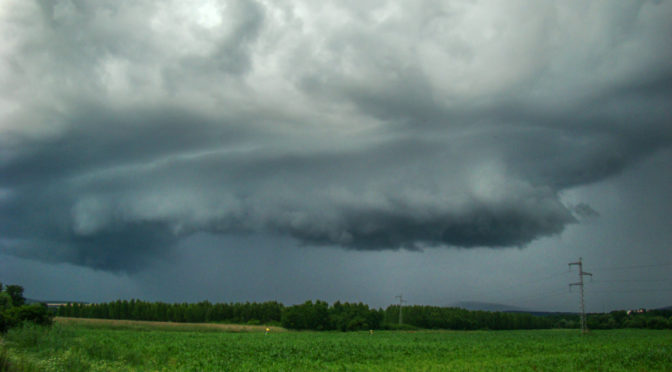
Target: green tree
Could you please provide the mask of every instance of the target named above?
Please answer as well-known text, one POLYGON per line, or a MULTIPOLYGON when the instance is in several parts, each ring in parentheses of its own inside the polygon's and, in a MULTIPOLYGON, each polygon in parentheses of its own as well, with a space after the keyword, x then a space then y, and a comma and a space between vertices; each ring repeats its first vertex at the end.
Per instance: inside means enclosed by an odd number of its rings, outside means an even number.
POLYGON ((1 312, 9 308, 13 305, 11 296, 5 292, 0 292, 0 312, 1 312))
POLYGON ((12 302, 14 306, 20 306, 24 304, 25 304, 25 299, 23 296, 24 288, 18 285, 7 285, 5 289, 6 293, 9 294, 12 299, 12 302))

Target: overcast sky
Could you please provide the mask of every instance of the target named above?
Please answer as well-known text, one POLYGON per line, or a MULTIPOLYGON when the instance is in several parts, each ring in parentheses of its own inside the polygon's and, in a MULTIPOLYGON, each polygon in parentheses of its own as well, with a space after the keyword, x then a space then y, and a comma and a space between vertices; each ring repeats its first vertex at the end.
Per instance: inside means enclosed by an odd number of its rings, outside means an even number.
POLYGON ((672 5, 672 1, 269 1, 43 1, 7 0, 0 5, 0 282, 23 284, 28 297, 49 300, 111 301, 120 298, 172 301, 280 301, 289 305, 310 299, 357 301, 384 307, 402 292, 411 304, 449 305, 464 301, 493 302, 540 310, 578 311, 578 293, 567 285, 578 280, 576 269, 568 273, 568 263, 583 257, 585 270, 595 275, 585 286, 588 311, 672 305, 672 5))

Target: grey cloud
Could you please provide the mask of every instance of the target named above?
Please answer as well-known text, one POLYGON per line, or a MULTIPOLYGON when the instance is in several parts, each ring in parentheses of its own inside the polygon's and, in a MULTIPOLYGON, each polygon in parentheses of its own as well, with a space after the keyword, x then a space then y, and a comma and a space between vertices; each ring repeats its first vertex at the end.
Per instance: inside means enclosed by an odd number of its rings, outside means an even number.
POLYGON ((149 162, 176 153, 193 152, 242 142, 251 135, 252 129, 241 128, 234 123, 229 124, 225 118, 214 119, 201 114, 164 106, 133 111, 113 111, 99 105, 86 105, 69 117, 60 119, 68 122, 69 128, 58 135, 34 140, 23 138, 19 135, 13 135, 16 145, 12 146, 14 160, 6 164, 0 166, 6 176, 2 182, 8 186, 25 184, 57 178, 65 178, 79 174, 126 164, 149 162))
POLYGON ((197 233, 284 235, 308 246, 338 246, 355 250, 420 249, 427 247, 522 247, 540 238, 559 234, 593 210, 585 203, 567 204, 562 192, 610 178, 672 143, 671 97, 668 39, 657 33, 669 29, 670 4, 638 3, 635 8, 597 10, 591 15, 605 22, 577 24, 575 4, 553 7, 537 5, 539 16, 524 25, 517 22, 523 15, 514 9, 432 4, 438 11, 428 14, 414 5, 398 8, 384 2, 371 7, 326 2, 322 8, 310 3, 272 4, 250 1, 221 1, 212 8, 183 8, 180 4, 63 2, 20 5, 11 28, 27 32, 15 34, 1 71, 3 79, 20 89, 2 95, 14 108, 3 111, 0 144, 0 249, 14 255, 117 271, 138 271, 154 259, 170 255, 177 243, 197 233), (585 27, 585 38, 574 38, 575 27, 585 27), (30 21, 40 25, 27 31, 30 21), (39 100, 29 98, 40 90, 39 100))
MULTIPOLYGON (((207 153, 176 158, 171 161, 141 163, 73 176, 63 169, 54 173, 64 176, 53 181, 52 187, 23 187, 24 192, 6 205, 4 216, 14 216, 5 225, 6 233, 28 239, 35 234, 45 234, 65 248, 66 253, 52 258, 116 270, 124 260, 134 264, 122 269, 129 269, 164 249, 168 251, 178 238, 200 231, 223 233, 271 232, 288 235, 311 245, 337 245, 358 249, 415 249, 434 245, 479 246, 521 246, 541 236, 560 233, 573 219, 551 188, 537 188, 496 174, 498 165, 477 165, 483 169, 472 169, 471 164, 447 163, 450 159, 467 154, 468 142, 459 141, 450 152, 443 148, 446 142, 406 140, 367 146, 359 151, 285 154, 276 150, 207 153), (35 216, 40 209, 51 210, 48 216, 35 216), (32 189, 47 195, 40 197, 27 192, 32 189)), ((39 158, 59 157, 57 150, 39 158)), ((40 257, 33 249, 20 254, 40 257)), ((106 136, 111 143, 117 143, 117 138, 106 136)), ((98 149, 114 148, 97 144, 98 149)), ((70 163, 56 159, 55 164, 70 163)))
POLYGON ((589 205, 586 203, 580 203, 578 204, 572 208, 575 213, 579 216, 585 218, 591 218, 598 217, 601 215, 589 205))
POLYGON ((138 222, 125 224, 115 227, 107 226, 105 231, 98 231, 94 234, 83 235, 76 233, 53 233, 46 236, 45 240, 37 239, 22 240, 16 244, 0 244, 0 249, 7 253, 15 256, 52 262, 65 262, 97 269, 113 271, 136 272, 154 262, 161 257, 170 257, 177 238, 165 224, 153 222, 149 223, 138 222))

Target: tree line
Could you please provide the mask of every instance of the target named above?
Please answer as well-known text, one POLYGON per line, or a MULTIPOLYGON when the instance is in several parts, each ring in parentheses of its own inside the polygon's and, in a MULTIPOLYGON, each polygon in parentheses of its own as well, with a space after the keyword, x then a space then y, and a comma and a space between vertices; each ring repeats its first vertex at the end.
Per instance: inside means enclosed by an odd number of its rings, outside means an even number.
POLYGON ((626 311, 613 311, 609 313, 597 314, 588 314, 587 320, 587 324, 590 329, 605 329, 628 328, 668 329, 672 329, 672 310, 639 310, 639 312, 631 312, 630 314, 626 311))
MULTIPOLYGON (((44 303, 27 304, 23 294, 23 287, 16 285, 3 286, 0 282, 0 332, 6 332, 9 328, 28 322, 47 325, 52 323, 53 316, 91 318, 179 322, 214 322, 279 325, 289 329, 304 330, 332 330, 349 331, 375 329, 402 329, 406 328, 472 330, 484 329, 495 330, 562 328, 579 328, 579 314, 534 314, 518 312, 502 312, 472 311, 459 308, 415 305, 402 307, 403 325, 398 324, 400 307, 396 304, 383 309, 372 308, 362 303, 342 303, 338 301, 331 305, 324 301, 307 301, 303 304, 286 306, 276 301, 235 303, 213 303, 206 301, 195 303, 178 303, 148 302, 135 299, 93 304, 69 303, 59 307, 54 311, 49 311, 44 303)), ((672 310, 640 310, 634 311, 613 311, 609 313, 588 314, 587 320, 589 329, 637 328, 672 329, 672 310)))
POLYGON ((70 317, 157 321, 184 322, 196 323, 203 322, 220 322, 266 324, 280 321, 284 306, 276 301, 257 303, 218 303, 214 304, 207 301, 195 303, 177 303, 149 302, 134 299, 130 300, 118 300, 113 302, 88 304, 78 303, 71 303, 58 307, 57 316, 70 317))
MULTIPOLYGON (((70 303, 57 309, 57 315, 68 317, 184 322, 215 322, 280 325, 288 329, 307 330, 336 330, 345 331, 377 329, 421 328, 426 329, 475 330, 481 329, 498 330, 565 328, 579 328, 579 318, 577 314, 534 315, 530 313, 474 311, 458 308, 414 305, 402 307, 403 325, 399 326, 399 305, 392 305, 384 309, 372 308, 362 303, 335 302, 331 305, 324 301, 308 301, 302 304, 286 306, 278 302, 212 303, 205 301, 194 303, 178 303, 148 302, 134 299, 92 304, 70 303)), ((614 311, 610 313, 588 315, 588 325, 590 329, 635 328, 672 329, 672 310, 651 310, 646 312, 628 314, 624 311, 614 311)))
MULTIPOLYGON (((402 310, 403 322, 419 328, 432 329, 473 330, 483 329, 498 330, 529 329, 540 329, 553 328, 554 322, 546 317, 526 313, 475 311, 452 307, 442 307, 414 305, 412 306, 404 306, 402 310)), ((399 305, 391 305, 385 311, 385 322, 394 323, 399 317, 399 305)))

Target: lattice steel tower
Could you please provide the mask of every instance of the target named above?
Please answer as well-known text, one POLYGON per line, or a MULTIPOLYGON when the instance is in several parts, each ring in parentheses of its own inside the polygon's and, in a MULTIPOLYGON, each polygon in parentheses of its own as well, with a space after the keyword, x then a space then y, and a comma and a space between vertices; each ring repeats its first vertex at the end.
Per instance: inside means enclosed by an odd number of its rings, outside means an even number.
POLYGON ((585 312, 584 295, 584 284, 583 277, 587 275, 592 277, 592 273, 584 272, 582 268, 582 258, 580 257, 578 262, 573 262, 568 264, 570 270, 573 265, 577 265, 579 269, 579 282, 569 284, 570 292, 572 286, 580 286, 580 296, 581 312, 580 323, 582 335, 588 331, 586 316, 585 312))

